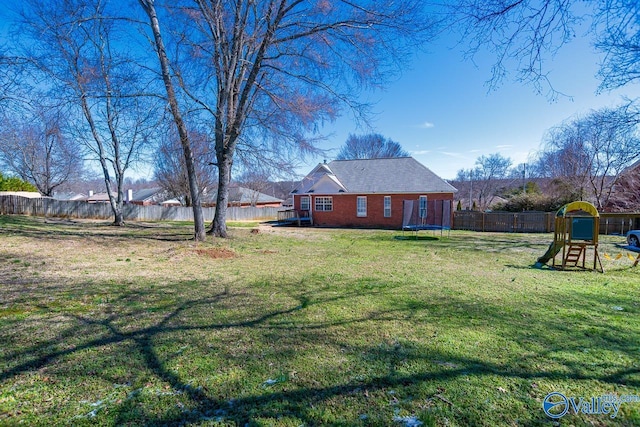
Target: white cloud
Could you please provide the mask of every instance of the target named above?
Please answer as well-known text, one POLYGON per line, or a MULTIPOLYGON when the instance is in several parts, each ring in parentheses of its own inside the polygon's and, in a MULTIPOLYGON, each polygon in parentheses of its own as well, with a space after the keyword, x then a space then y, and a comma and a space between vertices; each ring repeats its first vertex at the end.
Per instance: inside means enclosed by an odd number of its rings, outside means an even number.
POLYGON ((506 144, 508 145, 497 145, 496 148, 498 149, 502 149, 511 148, 514 146, 512 145, 506 144))
POLYGON ((455 158, 466 159, 467 157, 460 153, 456 152, 452 152, 442 151, 441 154, 455 158))
POLYGON ((427 121, 419 125, 418 126, 418 127, 423 129, 427 129, 435 127, 436 126, 432 123, 427 121))
POLYGON ((430 153, 432 151, 428 150, 419 150, 415 151, 411 151, 409 152, 413 155, 425 155, 430 153))

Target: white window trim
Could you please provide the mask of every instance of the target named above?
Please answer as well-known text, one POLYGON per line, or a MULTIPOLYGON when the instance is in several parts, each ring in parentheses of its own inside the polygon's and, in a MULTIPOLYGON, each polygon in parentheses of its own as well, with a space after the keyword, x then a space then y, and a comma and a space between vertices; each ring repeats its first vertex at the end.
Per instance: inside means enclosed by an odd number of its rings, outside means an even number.
POLYGON ((301 210, 306 211, 307 211, 311 210, 311 197, 309 196, 301 196, 300 207, 301 210), (307 203, 307 207, 305 209, 304 205, 304 201, 308 202, 307 203))
POLYGON ((384 196, 383 203, 383 217, 388 218, 392 217, 392 200, 391 196, 384 196), (387 200, 388 202, 388 208, 387 205, 387 200))
POLYGON ((419 217, 423 219, 427 217, 427 215, 428 199, 426 195, 420 195, 419 198, 419 217), (422 200, 424 200, 424 209, 422 206, 422 200))
POLYGON ((367 215, 367 197, 365 196, 357 196, 356 211, 357 217, 366 217, 367 215), (360 202, 362 201, 364 202, 363 206, 364 210, 361 210, 361 206, 360 202))
POLYGON ((328 212, 333 211, 333 198, 330 196, 316 196, 314 199, 314 210, 317 212, 328 212), (326 209, 327 205, 330 205, 331 209, 326 209), (318 201, 322 200, 322 202, 319 206, 318 201), (328 204, 327 201, 331 201, 328 204), (321 206, 321 209, 318 207, 321 206))

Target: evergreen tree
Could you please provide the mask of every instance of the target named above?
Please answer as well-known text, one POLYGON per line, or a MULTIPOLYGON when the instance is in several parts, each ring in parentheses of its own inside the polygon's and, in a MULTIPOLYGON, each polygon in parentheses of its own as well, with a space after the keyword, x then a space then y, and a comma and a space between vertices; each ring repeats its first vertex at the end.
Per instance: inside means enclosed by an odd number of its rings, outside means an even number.
POLYGON ((4 177, 0 172, 0 191, 21 191, 38 192, 35 186, 31 184, 16 177, 4 177))

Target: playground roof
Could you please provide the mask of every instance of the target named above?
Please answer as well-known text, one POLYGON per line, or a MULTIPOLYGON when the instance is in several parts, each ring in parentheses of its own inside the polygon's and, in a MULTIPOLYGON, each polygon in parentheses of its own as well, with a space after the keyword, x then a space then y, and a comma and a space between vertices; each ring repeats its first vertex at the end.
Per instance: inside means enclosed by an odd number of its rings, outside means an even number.
POLYGON ((599 217, 599 214, 596 208, 591 203, 583 201, 577 201, 564 205, 561 209, 560 208, 556 214, 557 217, 564 217, 568 213, 578 211, 582 211, 587 213, 594 217, 599 217))
POLYGON ((336 160, 326 164, 319 164, 292 193, 306 193, 314 191, 316 184, 320 183, 322 177, 328 177, 337 184, 335 192, 364 193, 455 193, 456 189, 419 162, 411 157, 366 159, 352 160, 336 160))

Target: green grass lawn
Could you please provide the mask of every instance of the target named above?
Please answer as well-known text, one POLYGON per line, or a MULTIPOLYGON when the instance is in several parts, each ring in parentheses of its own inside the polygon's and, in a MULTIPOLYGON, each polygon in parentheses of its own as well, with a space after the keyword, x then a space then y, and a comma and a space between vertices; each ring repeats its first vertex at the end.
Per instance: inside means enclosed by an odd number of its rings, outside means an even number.
MULTIPOLYGON (((557 271, 530 268, 550 243, 550 234, 507 234, 452 231, 448 239, 424 231, 419 239, 402 239, 401 232, 261 227, 258 234, 248 227, 231 228, 231 238, 195 245, 189 224, 132 223, 122 229, 98 222, 0 216, 0 425, 216 425, 285 426, 318 425, 366 426, 411 425, 438 426, 557 425, 542 411, 542 401, 549 392, 588 398, 609 394, 640 396, 640 272, 626 256, 616 260, 622 237, 604 237, 600 249, 613 257, 603 261, 606 273, 557 271)), ((562 426, 640 425, 639 402, 622 404, 616 418, 600 414, 568 414, 559 421, 562 426)))

